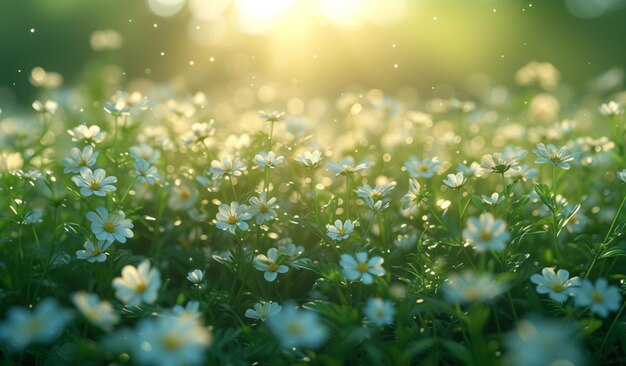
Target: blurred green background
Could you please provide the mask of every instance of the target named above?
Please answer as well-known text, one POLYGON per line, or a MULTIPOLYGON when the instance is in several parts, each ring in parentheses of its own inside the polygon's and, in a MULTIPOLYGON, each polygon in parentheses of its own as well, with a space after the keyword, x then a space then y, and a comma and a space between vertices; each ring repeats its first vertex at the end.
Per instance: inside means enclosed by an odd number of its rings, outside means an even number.
POLYGON ((119 65, 125 71, 123 83, 139 77, 165 83, 177 76, 185 77, 195 86, 214 85, 234 79, 254 85, 260 79, 298 86, 305 94, 334 96, 351 83, 390 91, 405 85, 426 91, 436 85, 462 86, 469 74, 484 73, 497 83, 511 84, 514 72, 528 62, 534 60, 551 62, 561 71, 563 80, 576 88, 584 88, 589 79, 613 67, 626 68, 626 2, 622 0, 495 1, 449 0, 122 0, 96 1, 72 0, 9 0, 0 2, 0 97, 6 103, 30 104, 37 93, 29 79, 32 69, 38 66, 63 75, 63 85, 72 85, 103 64, 119 65), (113 30, 109 33, 93 34, 98 30, 113 30))

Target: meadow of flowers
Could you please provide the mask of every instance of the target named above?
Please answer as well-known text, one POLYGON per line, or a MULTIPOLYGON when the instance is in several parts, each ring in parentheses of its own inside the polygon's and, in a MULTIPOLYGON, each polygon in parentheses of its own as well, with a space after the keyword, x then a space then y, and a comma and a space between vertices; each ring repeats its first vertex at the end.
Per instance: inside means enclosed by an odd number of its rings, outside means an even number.
POLYGON ((518 70, 511 85, 487 87, 473 97, 440 99, 407 92, 385 93, 376 89, 345 92, 335 99, 300 100, 302 114, 286 113, 288 97, 269 106, 257 101, 241 103, 224 88, 221 95, 199 92, 184 93, 156 86, 143 92, 120 91, 102 101, 103 90, 79 88, 41 95, 28 111, 0 114, 0 342, 3 362, 8 365, 252 365, 384 365, 550 365, 623 364, 626 360, 626 325, 624 318, 626 163, 625 121, 622 114, 626 96, 612 81, 610 73, 595 82, 593 91, 562 93, 559 71, 552 64, 533 62, 518 70), (234 118, 220 121, 213 113, 227 104, 234 118))

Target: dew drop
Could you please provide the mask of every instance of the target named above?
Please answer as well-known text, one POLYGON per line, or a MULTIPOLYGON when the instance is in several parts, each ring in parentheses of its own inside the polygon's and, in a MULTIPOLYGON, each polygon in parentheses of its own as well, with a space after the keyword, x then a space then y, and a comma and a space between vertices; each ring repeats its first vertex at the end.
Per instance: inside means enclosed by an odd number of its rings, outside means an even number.
POLYGON ((35 31, 35 28, 31 28, 30 31, 30 33, 35 33, 36 29, 35 31))

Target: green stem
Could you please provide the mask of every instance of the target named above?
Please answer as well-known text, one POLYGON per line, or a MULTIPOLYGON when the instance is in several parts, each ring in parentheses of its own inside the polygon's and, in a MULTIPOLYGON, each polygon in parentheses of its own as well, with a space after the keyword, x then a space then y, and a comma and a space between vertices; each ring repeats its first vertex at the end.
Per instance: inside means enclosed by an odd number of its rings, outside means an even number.
POLYGON ((271 151, 272 147, 272 140, 274 128, 274 121, 271 121, 270 124, 270 132, 268 138, 268 152, 271 151))
POLYGON ((503 188, 502 189, 502 193, 504 196, 504 204, 505 220, 508 224, 508 195, 506 187, 506 182, 505 177, 503 172, 501 175, 503 188))
MULTIPOLYGON (((619 208, 616 213, 610 227, 605 236, 603 241, 602 246, 606 244, 609 238, 612 233, 620 215, 622 210, 626 203, 626 194, 621 203, 619 208)), ((584 277, 587 278, 591 272, 600 256, 602 251, 598 250, 593 260, 584 277)))
POLYGON ((626 307, 626 302, 624 302, 615 318, 611 324, 611 325, 605 336, 601 346, 599 354, 604 354, 604 351, 607 345, 608 345, 608 341, 613 331, 621 316, 623 312, 626 307))
POLYGON ((350 175, 347 174, 346 177, 346 184, 345 201, 344 206, 347 219, 348 218, 350 217, 349 212, 349 204, 350 184, 350 175))

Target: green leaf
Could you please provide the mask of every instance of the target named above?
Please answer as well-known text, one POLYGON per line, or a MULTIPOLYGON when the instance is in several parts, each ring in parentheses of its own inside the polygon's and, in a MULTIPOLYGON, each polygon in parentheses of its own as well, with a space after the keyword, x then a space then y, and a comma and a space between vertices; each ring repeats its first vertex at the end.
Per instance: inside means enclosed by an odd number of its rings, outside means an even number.
POLYGON ((444 348, 449 352, 451 356, 458 360, 463 364, 471 364, 472 358, 471 352, 469 350, 465 345, 446 339, 439 339, 444 348))

